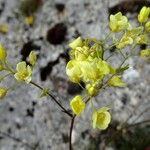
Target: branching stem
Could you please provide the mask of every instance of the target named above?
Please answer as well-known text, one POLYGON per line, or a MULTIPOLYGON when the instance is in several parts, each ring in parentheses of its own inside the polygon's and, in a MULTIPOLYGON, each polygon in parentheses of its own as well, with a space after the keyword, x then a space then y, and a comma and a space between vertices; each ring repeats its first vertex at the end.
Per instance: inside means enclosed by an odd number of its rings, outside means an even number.
MULTIPOLYGON (((61 110, 69 116, 72 117, 72 115, 66 108, 65 109, 63 105, 62 107, 62 105, 51 93, 47 92, 47 93, 52 99, 61 109, 61 110)), ((44 90, 44 88, 32 81, 29 83, 31 84, 42 90, 44 90)))

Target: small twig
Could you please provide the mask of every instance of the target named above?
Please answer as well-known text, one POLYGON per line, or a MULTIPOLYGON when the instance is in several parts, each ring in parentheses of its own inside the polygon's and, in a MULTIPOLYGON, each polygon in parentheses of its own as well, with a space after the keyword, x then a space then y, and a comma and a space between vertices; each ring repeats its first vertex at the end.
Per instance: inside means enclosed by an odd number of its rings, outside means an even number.
POLYGON ((69 150, 73 150, 72 145, 72 135, 73 127, 76 115, 74 115, 71 120, 70 130, 69 135, 69 150))
MULTIPOLYGON (((51 93, 47 92, 47 93, 57 105, 61 108, 62 112, 66 113, 68 116, 72 117, 72 115, 67 109, 62 106, 62 105, 51 93)), ((32 81, 30 83, 38 88, 42 90, 44 90, 44 88, 43 88, 39 85, 37 84, 32 81)))
POLYGON ((0 131, 0 134, 5 137, 9 138, 17 142, 19 142, 31 149, 34 150, 34 147, 30 145, 26 142, 25 142, 19 138, 13 136, 7 133, 0 131))
POLYGON ((146 120, 133 124, 127 126, 127 129, 130 128, 141 125, 146 123, 150 123, 150 120, 146 120))

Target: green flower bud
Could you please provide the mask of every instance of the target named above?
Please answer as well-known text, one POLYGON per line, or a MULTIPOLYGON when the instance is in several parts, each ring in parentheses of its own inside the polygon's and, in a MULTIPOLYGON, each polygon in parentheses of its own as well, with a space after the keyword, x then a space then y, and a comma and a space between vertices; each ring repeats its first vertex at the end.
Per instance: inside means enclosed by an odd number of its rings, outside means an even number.
POLYGON ((8 90, 6 88, 2 87, 0 87, 0 99, 1 99, 6 96, 8 90))
POLYGON ((32 66, 34 66, 37 60, 37 56, 35 51, 31 51, 29 55, 29 61, 32 66))
POLYGON ((7 56, 6 50, 0 43, 0 60, 3 61, 5 60, 7 56))
POLYGON ((145 7, 141 7, 143 8, 141 9, 139 14, 138 17, 138 21, 141 23, 146 22, 150 13, 150 7, 149 7, 143 6, 145 7))
POLYGON ((96 96, 98 92, 98 87, 93 84, 91 85, 92 84, 88 84, 86 85, 86 89, 87 91, 89 96, 96 96))

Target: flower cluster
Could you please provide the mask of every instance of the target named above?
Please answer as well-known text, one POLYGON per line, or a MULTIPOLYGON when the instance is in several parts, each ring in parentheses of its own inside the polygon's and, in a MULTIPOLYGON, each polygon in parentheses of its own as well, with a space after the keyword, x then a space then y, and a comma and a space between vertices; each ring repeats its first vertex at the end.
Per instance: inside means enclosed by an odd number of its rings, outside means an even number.
MULTIPOLYGON (((135 27, 132 26, 127 17, 123 15, 119 12, 113 15, 110 15, 110 19, 109 24, 111 37, 108 36, 108 38, 112 39, 112 44, 116 49, 115 51, 121 54, 125 60, 124 60, 122 64, 118 67, 119 66, 112 66, 108 60, 105 56, 105 52, 107 51, 107 38, 100 40, 90 38, 84 39, 79 37, 69 44, 70 49, 71 48, 70 52, 71 60, 67 64, 66 69, 66 73, 71 81, 80 85, 82 81, 85 85, 86 93, 89 97, 90 101, 93 103, 92 97, 96 96, 103 88, 112 86, 115 87, 125 87, 126 83, 123 82, 122 77, 122 73, 130 67, 128 65, 122 66, 124 62, 132 54, 134 49, 136 45, 144 44, 148 45, 150 43, 149 39, 150 27, 150 22, 148 18, 150 14, 150 7, 146 7, 144 6, 141 10, 138 16, 139 26, 135 27), (122 49, 123 49, 131 45, 131 54, 127 55, 128 54, 123 53, 122 49), (122 38, 115 38, 119 36, 118 35, 122 38)), ((111 117, 109 112, 109 108, 103 107, 98 109, 98 110, 94 108, 92 118, 93 124, 93 128, 106 129, 110 123, 111 117)), ((70 105, 72 110, 74 114, 78 116, 84 111, 87 102, 81 95, 77 95, 70 101, 70 105)), ((150 48, 141 50, 140 55, 144 57, 150 56, 150 48)))
MULTIPOLYGON (((30 55, 29 56, 29 61, 30 65, 27 65, 26 62, 23 61, 18 63, 16 67, 16 70, 13 69, 12 65, 8 62, 7 58, 7 54, 6 50, 4 46, 0 44, 0 71, 6 72, 6 74, 0 77, 0 82, 4 81, 9 75, 15 76, 16 80, 21 81, 26 81, 24 82, 29 83, 31 81, 32 71, 35 64, 37 60, 37 57, 35 51, 31 51, 30 55)), ((10 87, 9 88, 1 87, 0 88, 0 99, 1 99, 6 95, 8 90, 10 87)))
POLYGON ((116 42, 115 46, 119 49, 122 49, 129 45, 133 44, 137 45, 144 44, 149 44, 150 40, 149 42, 150 25, 150 21, 148 20, 150 13, 150 7, 146 7, 144 6, 141 10, 138 16, 139 26, 137 27, 133 27, 129 22, 126 16, 123 16, 120 12, 114 15, 110 15, 110 21, 109 25, 112 32, 122 32, 123 34, 120 40, 117 40, 116 38, 115 44, 116 42))

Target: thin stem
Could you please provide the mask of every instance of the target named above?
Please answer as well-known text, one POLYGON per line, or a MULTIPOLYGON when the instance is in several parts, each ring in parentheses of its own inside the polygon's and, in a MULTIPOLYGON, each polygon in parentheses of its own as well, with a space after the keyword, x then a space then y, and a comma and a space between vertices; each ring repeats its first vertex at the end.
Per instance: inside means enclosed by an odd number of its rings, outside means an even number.
POLYGON ((16 137, 7 133, 0 131, 0 135, 4 137, 6 137, 11 139, 24 145, 33 150, 34 148, 34 147, 25 142, 19 138, 16 137))
POLYGON ((75 119, 76 115, 74 115, 71 120, 70 130, 69 135, 69 150, 73 150, 72 145, 72 133, 75 119))
MULTIPOLYGON (((47 94, 51 97, 54 102, 61 108, 61 110, 69 116, 72 117, 72 115, 67 109, 63 107, 61 103, 50 93, 48 92, 47 94)), ((32 81, 30 83, 38 88, 42 90, 44 90, 44 88, 43 88, 39 85, 35 83, 32 81)))
MULTIPOLYGON (((69 133, 69 150, 73 150, 72 143, 72 134, 74 123, 76 116, 77 115, 73 115, 71 121, 71 123, 69 133)), ((85 102, 87 104, 90 100, 91 98, 89 96, 85 102)))
POLYGON ((141 125, 146 123, 150 123, 150 120, 146 120, 133 124, 127 126, 127 129, 133 127, 141 125))

